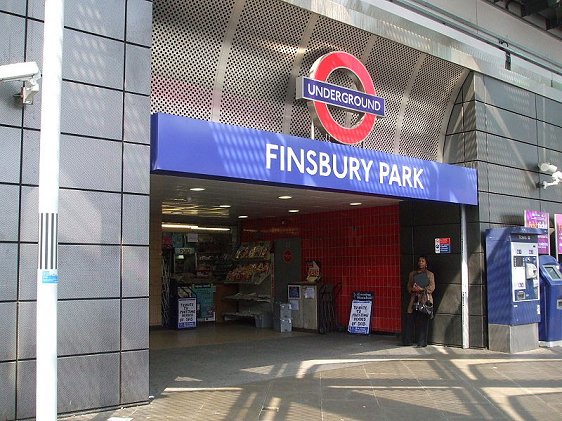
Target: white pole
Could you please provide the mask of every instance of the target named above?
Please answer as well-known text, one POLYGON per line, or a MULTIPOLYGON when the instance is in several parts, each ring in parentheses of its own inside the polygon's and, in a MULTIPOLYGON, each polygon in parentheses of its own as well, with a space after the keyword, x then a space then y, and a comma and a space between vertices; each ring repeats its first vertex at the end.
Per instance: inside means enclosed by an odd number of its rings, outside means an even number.
POLYGON ((469 285, 468 262, 467 228, 466 225, 466 212, 465 205, 461 205, 461 301, 461 306, 462 312, 461 316, 462 320, 462 348, 470 348, 469 335, 469 285))
POLYGON ((58 217, 60 119, 62 72, 62 58, 64 11, 64 0, 45 0, 44 45, 43 49, 41 125, 40 139, 39 186, 39 243, 37 279, 36 383, 36 419, 40 421, 44 420, 53 421, 57 420, 57 322, 58 276, 58 217))

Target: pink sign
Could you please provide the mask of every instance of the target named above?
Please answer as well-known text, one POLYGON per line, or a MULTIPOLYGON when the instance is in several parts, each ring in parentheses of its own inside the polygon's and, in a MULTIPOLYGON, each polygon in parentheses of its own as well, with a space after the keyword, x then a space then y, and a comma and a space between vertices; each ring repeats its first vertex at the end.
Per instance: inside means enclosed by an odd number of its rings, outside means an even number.
POLYGON ((525 210, 525 227, 534 228, 544 229, 546 234, 538 236, 538 254, 550 255, 550 247, 549 224, 549 213, 540 211, 530 210, 525 210))

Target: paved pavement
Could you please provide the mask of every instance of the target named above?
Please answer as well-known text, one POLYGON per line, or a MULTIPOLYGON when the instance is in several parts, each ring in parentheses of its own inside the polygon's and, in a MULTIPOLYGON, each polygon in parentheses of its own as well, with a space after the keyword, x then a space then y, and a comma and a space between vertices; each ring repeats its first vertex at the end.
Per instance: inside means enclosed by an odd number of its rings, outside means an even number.
POLYGON ((274 332, 269 336, 238 342, 214 344, 176 345, 172 348, 154 347, 151 341, 150 368, 150 393, 155 398, 147 405, 66 418, 75 421, 136 420, 323 420, 422 420, 426 421, 489 420, 562 420, 562 347, 544 348, 517 354, 506 354, 481 350, 472 350, 430 345, 424 348, 398 346, 396 337, 375 335, 357 336, 344 333, 316 334, 278 334, 274 332))

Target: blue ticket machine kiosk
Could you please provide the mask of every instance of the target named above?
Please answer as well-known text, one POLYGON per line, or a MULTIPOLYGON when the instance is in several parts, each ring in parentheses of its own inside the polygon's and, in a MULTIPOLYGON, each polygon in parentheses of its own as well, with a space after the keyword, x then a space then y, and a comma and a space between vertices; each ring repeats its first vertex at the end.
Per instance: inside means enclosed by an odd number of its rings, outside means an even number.
POLYGON ((486 231, 486 259, 489 349, 502 352, 517 352, 526 351, 538 348, 538 325, 541 316, 540 309, 538 235, 543 233, 542 229, 522 227, 511 227, 507 228, 490 229, 486 231))
POLYGON ((540 284, 541 306, 541 320, 539 324, 539 345, 549 347, 562 345, 562 274, 559 264, 556 259, 548 255, 540 256, 540 284))

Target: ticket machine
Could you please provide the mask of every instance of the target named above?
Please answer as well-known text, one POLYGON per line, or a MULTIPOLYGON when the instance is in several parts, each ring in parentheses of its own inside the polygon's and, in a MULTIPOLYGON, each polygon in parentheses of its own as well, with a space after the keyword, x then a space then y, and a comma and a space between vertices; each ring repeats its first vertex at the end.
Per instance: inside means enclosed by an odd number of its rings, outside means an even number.
POLYGON ((541 320, 539 324, 539 345, 549 347, 562 345, 562 272, 559 264, 556 259, 548 255, 540 256, 540 284, 541 306, 541 320))
POLYGON ((538 348, 538 324, 541 320, 539 274, 538 235, 543 234, 543 229, 523 227, 511 227, 507 228, 491 229, 486 231, 486 252, 488 319, 489 349, 494 351, 507 352, 515 352, 526 351, 538 348))

